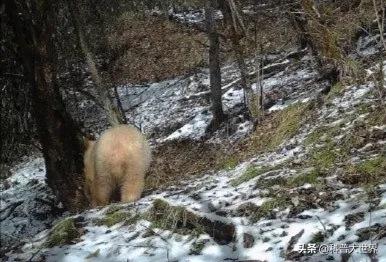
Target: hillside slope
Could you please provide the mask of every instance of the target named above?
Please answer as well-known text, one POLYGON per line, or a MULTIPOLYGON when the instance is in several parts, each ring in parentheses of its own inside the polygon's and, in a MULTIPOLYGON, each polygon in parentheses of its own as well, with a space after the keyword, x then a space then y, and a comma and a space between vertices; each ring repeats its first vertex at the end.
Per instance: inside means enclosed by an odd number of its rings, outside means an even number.
MULTIPOLYGON (((269 110, 279 112, 283 116, 277 128, 270 133, 273 140, 269 149, 237 164, 231 164, 221 171, 209 170, 198 178, 191 178, 165 190, 155 190, 134 204, 116 204, 67 217, 64 213, 51 230, 51 223, 56 217, 28 216, 42 206, 38 201, 51 208, 61 209, 54 202, 44 183, 44 162, 38 158, 23 164, 12 171, 14 175, 7 180, 8 185, 2 185, 2 229, 10 238, 27 234, 23 247, 5 253, 6 261, 181 261, 241 261, 246 260, 269 261, 326 261, 330 260, 355 261, 386 261, 386 114, 374 83, 369 81, 361 85, 335 85, 327 97, 320 98, 319 94, 325 83, 318 82, 310 58, 306 56, 299 61, 277 59, 275 63, 284 63, 285 67, 264 79, 267 94, 276 90, 281 94, 280 101, 269 110), (333 248, 328 244, 341 245, 339 250, 315 253, 309 243, 333 248), (368 251, 369 244, 376 244, 377 253, 368 251), (307 254, 301 251, 301 247, 309 247, 307 254), (33 205, 33 211, 25 210, 33 205), (350 250, 350 255, 341 253, 350 250)), ((211 117, 205 95, 207 88, 207 74, 204 69, 202 74, 150 85, 147 91, 152 94, 138 102, 132 112, 134 117, 139 118, 146 133, 153 134, 153 145, 176 139, 202 139, 211 117), (195 96, 200 90, 203 95, 195 96), (168 92, 160 92, 163 87, 168 92)), ((237 108, 242 101, 242 92, 237 88, 234 64, 225 68, 224 86, 230 84, 223 96, 227 112, 239 119, 238 126, 225 142, 248 135, 252 124, 238 114, 237 108)), ((122 91, 127 103, 135 101, 122 91)), ((370 75, 376 69, 370 66, 367 71, 370 75)))

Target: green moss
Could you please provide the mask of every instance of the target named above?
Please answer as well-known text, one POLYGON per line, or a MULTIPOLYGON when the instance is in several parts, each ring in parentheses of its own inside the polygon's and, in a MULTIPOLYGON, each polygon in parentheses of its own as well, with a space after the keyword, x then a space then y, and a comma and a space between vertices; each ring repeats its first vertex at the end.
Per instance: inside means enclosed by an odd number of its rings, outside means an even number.
POLYGON ((371 110, 371 106, 368 104, 363 103, 359 104, 356 110, 356 113, 358 116, 364 114, 369 113, 371 110))
POLYGON ((327 96, 327 99, 332 99, 343 94, 344 90, 344 85, 340 82, 337 83, 332 86, 330 91, 327 96))
POLYGON ((232 186, 237 186, 254 178, 261 175, 266 173, 272 171, 280 169, 282 165, 277 165, 279 166, 265 166, 259 167, 253 166, 249 166, 245 172, 239 177, 235 179, 232 180, 231 183, 232 186))
POLYGON ((314 185, 319 183, 318 179, 321 175, 320 171, 316 170, 314 170, 309 173, 299 175, 289 179, 287 183, 287 186, 292 187, 298 187, 308 183, 314 185))
POLYGON ((71 243, 76 238, 80 237, 80 233, 76 227, 75 224, 75 219, 73 218, 66 218, 55 225, 51 231, 45 243, 44 242, 44 246, 50 248, 56 246, 67 244, 71 243))
POLYGON ((315 186, 322 185, 323 183, 319 178, 325 175, 320 170, 314 169, 304 174, 297 175, 293 177, 288 178, 279 176, 277 177, 264 179, 260 179, 260 180, 256 182, 256 187, 261 188, 266 188, 264 189, 270 188, 274 186, 280 186, 280 188, 292 188, 302 186, 305 184, 311 184, 315 186))
POLYGON ((230 156, 226 158, 225 158, 222 164, 221 163, 222 168, 220 169, 231 170, 233 169, 238 165, 239 161, 235 156, 230 156))
POLYGON ((280 185, 284 186, 287 185, 287 179, 283 177, 279 176, 277 177, 271 178, 261 179, 256 182, 256 187, 261 188, 269 188, 276 185, 280 185))
POLYGON ((110 215, 122 209, 122 207, 120 205, 116 204, 110 204, 107 209, 104 213, 106 215, 110 215))
POLYGON ((319 130, 321 129, 319 128, 317 129, 308 135, 305 141, 305 145, 309 145, 318 143, 320 140, 320 138, 325 134, 319 130))
POLYGON ((306 117, 308 116, 307 112, 309 112, 309 103, 297 103, 288 107, 280 113, 279 124, 273 133, 269 140, 268 145, 268 149, 273 149, 277 147, 284 141, 291 138, 297 133, 306 117))
POLYGON ((97 225, 105 225, 109 227, 110 227, 118 223, 125 222, 125 225, 127 225, 135 223, 135 222, 141 217, 137 214, 134 215, 129 212, 124 211, 120 210, 111 210, 110 212, 106 212, 105 217, 102 218, 95 221, 96 226, 97 225))
POLYGON ((283 197, 276 197, 269 200, 268 200, 261 205, 256 212, 254 212, 250 218, 251 222, 253 222, 253 223, 258 221, 262 218, 269 217, 273 214, 275 208, 280 210, 286 207, 291 204, 289 200, 283 197))
POLYGON ((201 254, 202 251, 205 246, 205 241, 201 241, 203 240, 199 241, 195 241, 192 245, 190 249, 190 254, 194 255, 198 255, 201 254))
POLYGON ((361 163, 348 165, 343 174, 339 178, 343 183, 353 185, 358 185, 366 187, 371 188, 378 184, 386 182, 386 155, 381 155, 375 158, 362 161, 361 163))
POLYGON ((360 164, 354 165, 349 168, 349 172, 358 174, 361 178, 361 182, 366 183, 364 184, 378 183, 385 180, 386 178, 386 157, 385 155, 372 159, 363 161, 360 164))
POLYGON ((334 137, 340 134, 341 130, 341 125, 336 125, 338 126, 331 127, 327 126, 323 126, 316 128, 313 132, 308 135, 305 141, 305 143, 307 146, 327 141, 331 141, 334 137))
POLYGON ((311 240, 310 243, 319 244, 317 243, 322 243, 325 239, 325 233, 324 233, 320 231, 314 234, 313 235, 311 240))
POLYGON ((337 161, 339 155, 333 143, 328 143, 323 146, 323 147, 319 148, 315 148, 312 153, 311 158, 312 165, 318 170, 324 170, 332 168, 337 161))
POLYGON ((370 113, 370 114, 366 119, 367 124, 371 126, 382 125, 386 124, 386 112, 385 108, 377 108, 370 113))
POLYGON ((151 227, 154 228, 159 228, 182 234, 194 235, 197 236, 205 232, 205 230, 198 220, 199 218, 192 213, 187 211, 184 207, 177 206, 173 206, 169 205, 166 201, 159 199, 153 200, 153 206, 149 211, 147 215, 147 219, 152 222, 151 227))

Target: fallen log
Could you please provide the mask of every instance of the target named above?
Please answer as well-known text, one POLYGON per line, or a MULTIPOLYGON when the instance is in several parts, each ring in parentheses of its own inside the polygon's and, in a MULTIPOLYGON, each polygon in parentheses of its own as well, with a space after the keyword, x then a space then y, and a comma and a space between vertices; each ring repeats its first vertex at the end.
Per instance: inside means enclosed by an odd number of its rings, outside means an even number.
POLYGON ((187 210, 186 208, 178 206, 173 206, 161 199, 158 199, 153 202, 153 205, 149 212, 149 220, 153 223, 155 227, 169 230, 180 233, 182 232, 186 233, 191 232, 202 234, 205 233, 211 236, 215 242, 221 245, 224 245, 234 241, 235 237, 235 226, 231 223, 227 223, 217 220, 213 221, 210 219, 187 210))

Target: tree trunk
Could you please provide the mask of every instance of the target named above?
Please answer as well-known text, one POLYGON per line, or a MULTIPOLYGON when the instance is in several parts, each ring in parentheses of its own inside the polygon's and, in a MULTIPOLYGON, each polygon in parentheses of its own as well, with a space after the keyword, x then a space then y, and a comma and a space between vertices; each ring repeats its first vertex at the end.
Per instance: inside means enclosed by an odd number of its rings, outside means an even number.
POLYGON ((240 71, 242 88, 246 90, 251 88, 248 78, 247 67, 245 62, 243 50, 240 44, 240 40, 243 38, 245 33, 243 23, 240 16, 235 9, 235 4, 233 0, 220 0, 219 6, 223 14, 226 25, 229 32, 229 37, 231 41, 233 50, 235 54, 237 63, 240 71))
POLYGON ((43 155, 45 160, 47 182, 66 209, 74 211, 80 210, 86 206, 86 199, 83 193, 83 149, 82 138, 75 123, 66 111, 58 88, 57 77, 56 51, 53 41, 55 37, 55 11, 53 2, 49 1, 31 1, 29 6, 24 1, 16 2, 12 0, 7 0, 5 8, 10 24, 14 32, 14 41, 19 50, 19 58, 23 64, 24 74, 31 90, 33 111, 33 117, 36 122, 43 155))
MULTIPOLYGON (((107 119, 109 123, 113 126, 120 124, 127 124, 127 121, 123 111, 122 107, 116 107, 113 102, 108 90, 108 87, 104 85, 97 68, 94 57, 86 41, 81 19, 81 15, 78 10, 80 8, 77 1, 68 0, 68 7, 73 21, 77 36, 79 46, 83 54, 89 70, 91 74, 92 79, 95 85, 97 93, 98 104, 101 104, 107 115, 107 119)), ((116 98, 120 104, 119 97, 116 98)), ((118 95, 117 91, 115 95, 118 95)))
POLYGON ((235 4, 233 0, 221 0, 219 5, 224 17, 225 22, 227 26, 228 34, 229 39, 230 39, 240 73, 240 84, 244 91, 244 101, 245 105, 248 110, 250 116, 254 119, 256 116, 255 108, 258 106, 253 104, 256 103, 254 96, 248 76, 248 71, 246 63, 242 46, 240 44, 240 40, 244 37, 245 33, 243 22, 238 12, 237 12, 235 4))
POLYGON ((323 47, 327 43, 321 43, 316 34, 324 35, 323 38, 332 41, 333 38, 328 25, 320 19, 320 15, 317 9, 316 9, 314 0, 303 0, 293 5, 290 10, 290 21, 297 32, 301 47, 309 47, 312 55, 317 63, 321 78, 328 80, 330 82, 330 86, 326 89, 326 93, 328 93, 331 86, 338 82, 341 74, 342 64, 344 61, 344 55, 340 47, 335 43, 329 43, 329 49, 333 49, 333 51, 327 50, 323 47), (328 53, 334 53, 333 57, 328 53))
POLYGON ((318 67, 322 65, 321 59, 320 61, 320 56, 309 32, 308 27, 308 22, 307 18, 303 12, 302 7, 300 3, 296 3, 292 5, 291 4, 289 11, 289 20, 292 26, 295 30, 297 34, 298 42, 300 48, 303 49, 309 47, 313 56, 318 64, 318 67))
POLYGON ((217 2, 213 0, 207 0, 205 8, 205 15, 208 32, 209 44, 209 64, 210 78, 211 98, 212 102, 213 124, 213 128, 217 128, 223 122, 225 117, 223 112, 222 103, 221 79, 220 60, 219 56, 220 48, 219 37, 216 28, 214 16, 214 8, 217 2))

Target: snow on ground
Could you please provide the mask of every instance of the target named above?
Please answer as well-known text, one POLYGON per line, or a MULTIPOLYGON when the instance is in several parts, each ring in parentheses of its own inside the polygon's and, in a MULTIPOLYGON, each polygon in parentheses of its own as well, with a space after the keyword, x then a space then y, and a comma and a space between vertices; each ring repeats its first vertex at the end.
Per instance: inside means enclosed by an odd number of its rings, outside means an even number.
MULTIPOLYGON (((364 190, 360 188, 348 187, 336 181, 336 175, 327 179, 327 189, 320 190, 310 183, 290 190, 287 194, 294 195, 291 200, 294 207, 281 210, 273 207, 273 215, 264 217, 254 222, 250 217, 241 211, 243 206, 249 204, 258 207, 271 200, 273 196, 268 194, 266 188, 257 186, 258 181, 277 177, 290 178, 304 172, 291 167, 290 163, 298 163, 304 161, 309 149, 304 145, 305 138, 316 128, 324 125, 335 126, 342 125, 342 121, 352 115, 355 107, 364 103, 369 105, 377 100, 369 94, 374 87, 370 85, 348 87, 345 93, 323 107, 318 114, 317 124, 305 125, 295 137, 282 145, 274 152, 261 154, 239 165, 232 170, 210 173, 192 181, 186 181, 185 185, 161 192, 156 192, 139 200, 136 204, 122 204, 120 209, 144 212, 149 209, 155 199, 162 199, 173 205, 185 207, 189 210, 208 218, 234 224, 236 228, 236 240, 226 245, 218 245, 207 233, 198 236, 182 235, 167 230, 155 229, 153 234, 147 233, 151 225, 149 221, 142 219, 130 225, 119 223, 110 227, 95 224, 94 219, 103 217, 108 208, 87 211, 82 214, 85 232, 74 244, 40 250, 41 241, 48 232, 44 232, 29 244, 24 246, 20 254, 9 254, 9 261, 16 259, 38 259, 43 255, 46 261, 83 261, 88 259, 94 261, 170 261, 220 261, 229 260, 238 261, 245 260, 280 261, 286 260, 307 261, 316 261, 339 260, 342 254, 335 253, 301 256, 295 252, 300 250, 300 244, 308 244, 317 234, 326 233, 323 244, 377 244, 379 261, 386 261, 386 242, 384 236, 380 238, 374 237, 358 241, 360 232, 374 226, 386 227, 386 184, 380 185, 377 189, 379 201, 372 208, 373 212, 368 212, 371 204, 366 199, 364 190), (250 166, 259 167, 267 166, 278 167, 279 172, 268 172, 236 186, 232 184, 233 180, 239 178, 250 166), (301 212, 293 213, 303 195, 326 197, 326 201, 306 208, 301 212), (355 220, 347 227, 347 218, 352 214, 362 214, 361 219, 355 220), (251 236, 253 240, 249 246, 245 244, 246 236, 251 236), (295 246, 289 250, 289 243, 296 237, 295 246), (200 245, 199 252, 195 249, 200 245)), ((360 252, 359 245, 351 256, 352 261, 368 261, 368 256, 360 252)), ((43 166, 42 160, 37 160, 29 165, 43 166)), ((27 167, 24 171, 18 170, 19 176, 31 167, 27 167)), ((348 130, 349 123, 342 130, 348 130)), ((355 118, 349 121, 359 121, 355 118)))
MULTIPOLYGON (((150 84, 146 87, 129 85, 118 87, 124 110, 127 110, 128 121, 139 127, 144 132, 159 142, 175 139, 189 138, 197 141, 203 137, 212 117, 210 110, 209 87, 209 77, 207 69, 203 69, 190 76, 150 84)), ((265 66, 265 70, 280 65, 288 66, 284 70, 265 78, 262 83, 268 101, 273 102, 269 107, 277 103, 293 103, 311 96, 323 87, 323 83, 316 83, 315 78, 316 72, 312 67, 310 57, 306 56, 302 64, 291 63, 288 59, 265 66)), ((244 99, 244 93, 240 86, 237 65, 233 63, 222 68, 223 100, 224 110, 230 117, 229 122, 238 122, 240 127, 235 129, 238 133, 237 138, 248 133, 252 124, 242 116, 240 120, 233 120, 241 117, 239 112, 244 99)), ((273 56, 272 58, 275 62, 279 57, 273 56)), ((275 109, 281 106, 276 104, 275 109)), ((253 89, 257 91, 254 84, 253 89)))
MULTIPOLYGON (((288 179, 307 172, 310 167, 294 168, 293 164, 304 162, 311 149, 304 145, 307 137, 319 127, 341 127, 340 139, 351 131, 356 122, 366 120, 366 114, 355 115, 360 105, 371 106, 377 102, 371 94, 375 87, 371 84, 347 87, 344 93, 323 106, 316 116, 316 123, 305 124, 296 136, 284 143, 275 151, 258 155, 230 170, 211 172, 199 178, 162 192, 155 192, 134 204, 123 204, 119 208, 142 213, 149 209, 155 199, 161 198, 173 205, 183 206, 199 215, 212 219, 234 224, 236 228, 236 240, 226 245, 218 245, 207 233, 197 236, 181 235, 167 230, 155 229, 153 234, 148 234, 151 223, 144 218, 128 226, 121 222, 110 227, 95 224, 95 219, 103 217, 109 208, 90 210, 78 215, 83 221, 84 234, 72 244, 47 249, 42 247, 54 220, 61 216, 61 208, 54 200, 44 181, 44 162, 40 157, 24 163, 12 169, 13 175, 1 185, 0 209, 2 241, 21 245, 27 243, 18 251, 11 251, 6 254, 5 261, 85 261, 218 261, 231 260, 236 261, 252 259, 275 261, 292 260, 299 261, 340 260, 340 254, 333 253, 326 255, 298 256, 299 244, 307 244, 321 232, 326 234, 322 242, 327 244, 372 243, 378 244, 378 261, 386 261, 386 242, 384 236, 369 238, 359 242, 358 234, 374 226, 385 227, 386 219, 386 184, 379 185, 376 189, 378 202, 370 204, 363 189, 345 185, 338 181, 336 175, 326 178, 326 190, 308 183, 284 192, 291 197, 291 207, 280 209, 273 206, 269 213, 256 221, 252 220, 244 206, 252 206, 256 212, 273 198, 269 190, 258 183, 275 179, 288 179), (237 185, 231 183, 250 168, 272 167, 277 168, 237 185), (294 212, 307 197, 317 197, 318 202, 306 207, 300 212, 294 212), (347 216, 364 213, 355 220, 347 227, 347 216), (290 248, 290 242, 295 242, 294 248, 290 248), (249 238, 250 244, 244 243, 249 238), (368 212, 371 204, 372 211, 368 212)), ((130 121, 140 127, 146 133, 161 142, 179 138, 201 139, 212 117, 208 109, 208 71, 202 70, 193 75, 150 84, 145 87, 127 85, 119 87, 119 92, 130 121)), ((264 79, 263 84, 267 96, 273 93, 279 94, 269 111, 281 110, 291 103, 301 102, 306 103, 323 87, 314 80, 315 72, 310 65, 310 58, 304 57, 301 65, 288 64, 285 69, 264 79)), ((224 106, 227 112, 242 118, 236 110, 243 99, 243 93, 237 85, 237 70, 233 64, 223 67, 224 106)), ((362 160, 374 157, 374 151, 368 152, 366 146, 356 152, 362 160)), ((243 119, 239 124, 238 132, 245 134, 251 129, 251 123, 243 119)), ((351 256, 352 261, 367 261, 369 256, 356 252, 351 256)), ((386 141, 380 140, 375 142, 382 147, 386 141)), ((90 106, 84 103, 85 111, 90 110, 90 106)), ((281 187, 272 187, 280 193, 281 187)))
POLYGON ((44 160, 41 158, 33 158, 18 165, 11 170, 12 176, 7 179, 0 184, 0 227, 2 247, 11 246, 22 243, 27 242, 39 232, 51 227, 53 219, 54 221, 62 211, 50 190, 45 183, 45 173, 44 160))

